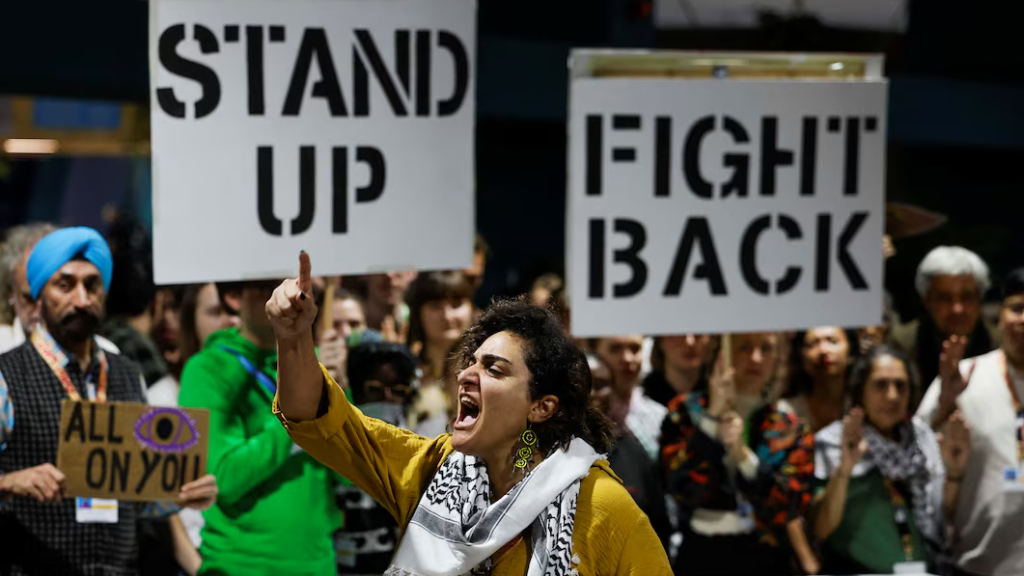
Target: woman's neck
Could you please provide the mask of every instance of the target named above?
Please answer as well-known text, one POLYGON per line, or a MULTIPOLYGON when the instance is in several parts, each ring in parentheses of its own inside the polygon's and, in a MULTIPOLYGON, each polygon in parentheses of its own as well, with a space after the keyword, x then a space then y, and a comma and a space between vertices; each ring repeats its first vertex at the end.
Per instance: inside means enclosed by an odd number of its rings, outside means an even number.
POLYGON ((273 349, 276 345, 276 341, 272 339, 268 340, 262 337, 257 332, 252 330, 247 325, 242 325, 239 329, 239 335, 246 340, 257 346, 260 350, 268 350, 273 349))
POLYGON ((428 342, 425 342, 422 356, 429 368, 431 373, 424 375, 433 378, 438 378, 443 377, 443 373, 451 343, 428 342))
POLYGON ((666 363, 664 373, 665 378, 676 394, 688 393, 692 391, 698 383, 700 376, 700 368, 689 369, 673 366, 666 363))
POLYGON ((760 393, 748 393, 737 389, 737 394, 735 406, 737 412, 742 418, 747 419, 756 411, 764 405, 764 399, 760 393))
POLYGON ((817 379, 813 382, 813 386, 809 396, 814 399, 820 402, 828 401, 829 402, 834 401, 841 404, 844 398, 845 390, 845 376, 842 372, 841 374, 825 376, 817 379))
MULTIPOLYGON (((513 450, 508 450, 505 456, 500 456, 489 458, 484 458, 488 472, 492 494, 492 501, 497 501, 510 491, 525 475, 526 471, 515 468, 513 458, 513 450)), ((545 458, 545 454, 535 449, 530 469, 536 468, 545 458)))
POLYGON ((898 426, 893 426, 887 429, 883 429, 875 426, 875 430, 884 438, 891 441, 895 442, 899 442, 899 435, 898 426))
POLYGON ((1004 342, 1003 351, 1007 364, 1019 373, 1024 373, 1024 354, 1019 353, 1010 349, 1004 342))
POLYGON ((812 430, 816 431, 842 417, 845 391, 845 377, 842 374, 816 380, 810 393, 806 396, 807 406, 810 416, 812 430))

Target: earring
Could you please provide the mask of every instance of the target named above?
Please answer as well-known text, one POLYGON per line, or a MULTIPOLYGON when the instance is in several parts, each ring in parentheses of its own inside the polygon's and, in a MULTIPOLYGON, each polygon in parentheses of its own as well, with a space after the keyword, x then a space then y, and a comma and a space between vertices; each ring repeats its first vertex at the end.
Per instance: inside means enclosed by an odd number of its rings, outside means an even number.
POLYGON ((518 469, 525 475, 529 470, 530 465, 533 461, 534 452, 533 451, 537 443, 537 434, 532 430, 530 422, 528 428, 522 434, 519 440, 520 445, 517 449, 514 455, 514 464, 513 473, 518 469))

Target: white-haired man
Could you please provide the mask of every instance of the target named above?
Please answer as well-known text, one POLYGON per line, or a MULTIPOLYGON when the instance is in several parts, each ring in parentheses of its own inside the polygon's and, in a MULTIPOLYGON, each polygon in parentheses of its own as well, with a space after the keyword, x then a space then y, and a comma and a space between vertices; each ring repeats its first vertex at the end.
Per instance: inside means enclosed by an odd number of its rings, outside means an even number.
POLYGON ((931 383, 938 374, 943 343, 952 337, 967 338, 963 357, 968 358, 982 355, 996 348, 998 344, 994 329, 982 322, 981 309, 982 298, 990 286, 989 269, 985 262, 974 252, 958 246, 940 246, 929 252, 917 268, 915 284, 927 313, 917 320, 893 328, 890 338, 893 345, 907 353, 916 363, 921 374, 921 383, 931 383))

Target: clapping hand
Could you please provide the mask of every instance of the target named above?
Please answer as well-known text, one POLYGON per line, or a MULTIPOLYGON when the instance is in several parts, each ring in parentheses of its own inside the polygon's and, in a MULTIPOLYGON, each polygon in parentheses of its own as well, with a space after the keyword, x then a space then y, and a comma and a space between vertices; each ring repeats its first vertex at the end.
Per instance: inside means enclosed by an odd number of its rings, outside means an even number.
POLYGON ((943 461, 946 469, 947 476, 953 478, 960 478, 965 473, 971 450, 970 437, 970 428, 962 413, 957 410, 949 420, 944 434, 939 437, 943 461))
POLYGON ((841 445, 842 452, 840 466, 842 473, 849 475, 866 453, 868 448, 863 429, 864 413, 862 408, 853 408, 843 419, 843 427, 841 445))
POLYGON ((952 411, 955 407, 957 399, 967 386, 960 371, 959 366, 964 354, 967 343, 967 337, 954 335, 942 343, 942 351, 939 358, 939 372, 941 383, 939 402, 940 409, 952 411))

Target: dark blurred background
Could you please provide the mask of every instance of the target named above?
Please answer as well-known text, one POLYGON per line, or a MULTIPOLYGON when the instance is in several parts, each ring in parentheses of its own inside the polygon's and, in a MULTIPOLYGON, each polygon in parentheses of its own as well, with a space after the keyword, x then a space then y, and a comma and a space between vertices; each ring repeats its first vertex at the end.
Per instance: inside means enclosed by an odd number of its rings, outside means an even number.
MULTIPOLYGON (((996 282, 1012 267, 1024 264, 1024 226, 1017 224, 1024 192, 1024 42, 1021 3, 1008 0, 766 0, 759 2, 732 0, 481 0, 479 4, 477 159, 477 226, 493 250, 482 291, 486 294, 521 292, 541 273, 564 271, 567 57, 573 47, 885 53, 891 82, 888 181, 888 200, 910 203, 949 216, 948 224, 926 234, 896 242, 897 254, 887 263, 887 283, 904 320, 919 314, 912 280, 916 266, 926 251, 939 244, 961 244, 977 252, 992 266, 996 282)), ((5 4, 0 16, 0 133, 104 133, 112 141, 86 146, 71 155, 5 155, 0 151, 0 229, 32 219, 104 227, 102 207, 117 207, 150 224, 148 128, 147 2, 136 0, 37 0, 5 4)))

